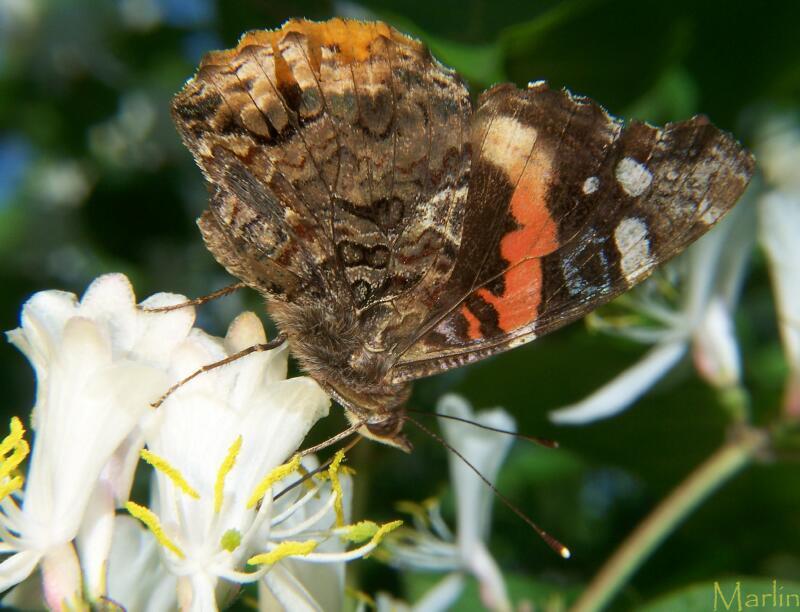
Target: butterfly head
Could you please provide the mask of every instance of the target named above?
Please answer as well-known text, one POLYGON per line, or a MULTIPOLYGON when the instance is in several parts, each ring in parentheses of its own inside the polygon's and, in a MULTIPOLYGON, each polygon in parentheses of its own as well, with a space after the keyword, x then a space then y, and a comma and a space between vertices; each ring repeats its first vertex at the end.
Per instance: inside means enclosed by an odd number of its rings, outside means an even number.
POLYGON ((358 430, 359 434, 367 438, 399 449, 408 453, 412 452, 413 446, 402 431, 405 420, 405 412, 401 409, 375 412, 366 416, 362 416, 347 410, 348 419, 354 424, 360 422, 365 423, 358 430))

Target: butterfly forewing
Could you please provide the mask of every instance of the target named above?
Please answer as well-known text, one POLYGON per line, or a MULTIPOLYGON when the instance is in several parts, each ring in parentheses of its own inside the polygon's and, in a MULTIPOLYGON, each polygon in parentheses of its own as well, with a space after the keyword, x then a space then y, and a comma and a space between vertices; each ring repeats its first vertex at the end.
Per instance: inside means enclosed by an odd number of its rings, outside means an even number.
POLYGON ((484 94, 472 119, 473 159, 461 246, 454 271, 438 308, 405 349, 394 368, 394 381, 408 380, 461 365, 516 346, 577 319, 643 280, 657 267, 706 231, 737 202, 750 177, 754 160, 734 140, 700 117, 658 128, 634 121, 626 127, 591 100, 548 88, 544 83, 533 84, 524 90, 502 85, 484 94))

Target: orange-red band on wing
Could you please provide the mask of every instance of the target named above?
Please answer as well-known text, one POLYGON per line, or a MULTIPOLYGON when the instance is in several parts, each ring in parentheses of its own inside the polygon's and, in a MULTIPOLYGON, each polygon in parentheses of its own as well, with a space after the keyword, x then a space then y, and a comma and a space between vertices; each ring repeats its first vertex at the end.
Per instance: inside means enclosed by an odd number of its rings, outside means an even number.
MULTIPOLYGON (((519 227, 500 239, 500 255, 510 265, 503 275, 504 285, 503 294, 498 296, 485 289, 478 289, 475 294, 493 306, 497 313, 499 329, 507 333, 532 322, 537 318, 542 290, 542 274, 540 258, 552 252, 558 247, 557 226, 547 207, 547 195, 552 173, 552 158, 547 150, 546 143, 536 143, 535 132, 527 158, 515 160, 504 168, 510 180, 517 182, 510 203, 510 212, 519 227)), ((530 131, 524 136, 531 138, 530 131)))
POLYGON ((476 316, 471 311, 466 304, 463 304, 460 311, 468 323, 467 332, 468 337, 472 340, 477 340, 482 339, 483 335, 480 329, 480 322, 476 316))

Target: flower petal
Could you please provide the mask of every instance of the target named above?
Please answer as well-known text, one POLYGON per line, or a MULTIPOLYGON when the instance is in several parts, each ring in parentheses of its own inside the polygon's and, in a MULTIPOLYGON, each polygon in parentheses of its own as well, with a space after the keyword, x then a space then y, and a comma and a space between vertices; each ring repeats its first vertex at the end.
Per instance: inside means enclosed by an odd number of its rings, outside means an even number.
POLYGON ((501 572, 495 561, 484 546, 480 545, 473 548, 471 557, 467 560, 469 569, 478 580, 481 598, 484 605, 490 610, 505 611, 511 612, 511 606, 501 572))
POLYGON ((413 607, 413 612, 438 612, 451 609, 461 595, 465 585, 464 575, 459 572, 455 572, 448 575, 423 595, 423 596, 413 607))
POLYGON ((796 192, 771 192, 760 201, 760 238, 769 259, 781 335, 787 358, 793 370, 800 371, 800 288, 800 210, 800 189, 796 192))
POLYGON ((259 610, 272 610, 281 609, 302 612, 314 612, 326 610, 317 602, 301 580, 281 564, 277 564, 265 575, 259 583, 259 610))
POLYGON ((695 331, 693 338, 693 356, 696 368, 707 381, 718 388, 727 388, 737 385, 740 379, 741 370, 739 350, 734 331, 734 324, 731 313, 721 297, 714 297, 707 307, 705 315, 695 331))
MULTIPOLYGON (((149 312, 139 309, 137 320, 137 338, 131 349, 131 353, 137 358, 166 366, 169 358, 175 347, 187 337, 195 320, 195 307, 186 307, 180 309, 164 312, 149 312)), ((167 293, 158 293, 143 301, 141 306, 147 308, 163 307, 185 302, 187 298, 183 295, 167 293)))
POLYGON ((110 482, 99 479, 88 503, 75 543, 78 553, 85 583, 85 590, 90 600, 95 601, 106 594, 106 578, 107 564, 112 544, 115 514, 113 491, 110 482))
POLYGON ((549 413, 553 423, 578 425, 613 416, 621 412, 638 399, 676 364, 687 351, 687 342, 683 340, 676 340, 657 345, 646 354, 638 363, 626 370, 611 381, 580 402, 549 413))
POLYGON ((131 347, 134 343, 137 331, 136 326, 137 312, 133 288, 129 280, 125 275, 117 273, 103 275, 94 280, 87 289, 82 297, 79 309, 80 316, 88 318, 103 324, 110 332, 113 347, 131 347))
POLYGON ((0 562, 0 593, 12 587, 26 579, 34 570, 42 557, 42 553, 38 551, 28 550, 16 553, 0 562))
MULTIPOLYGON (((458 457, 450 455, 449 459, 451 479, 456 497, 457 521, 457 538, 463 555, 469 556, 471 547, 474 543, 483 539, 488 533, 491 508, 494 497, 491 491, 470 467, 458 457)), ((500 467, 513 441, 512 436, 478 428, 463 422, 446 419, 439 419, 446 441, 460 452, 468 462, 490 482, 494 482, 500 467)), ((477 422, 487 426, 510 431, 517 430, 513 418, 501 409, 480 412, 473 415, 470 405, 462 398, 453 394, 447 394, 437 404, 437 412, 477 422)))
POLYGON ((127 515, 118 515, 114 524, 114 537, 108 565, 108 598, 121 604, 127 610, 139 610, 150 612, 175 609, 177 601, 176 587, 177 579, 162 563, 157 543, 151 534, 138 521, 127 515))
POLYGON ((257 315, 249 310, 238 315, 229 326, 225 339, 225 345, 227 350, 232 354, 245 349, 252 345, 266 342, 266 334, 264 330, 263 325, 257 315))
POLYGON ((51 547, 45 554, 41 562, 42 580, 45 600, 51 610, 68 610, 81 608, 82 594, 81 568, 74 547, 70 542, 56 547, 51 547))

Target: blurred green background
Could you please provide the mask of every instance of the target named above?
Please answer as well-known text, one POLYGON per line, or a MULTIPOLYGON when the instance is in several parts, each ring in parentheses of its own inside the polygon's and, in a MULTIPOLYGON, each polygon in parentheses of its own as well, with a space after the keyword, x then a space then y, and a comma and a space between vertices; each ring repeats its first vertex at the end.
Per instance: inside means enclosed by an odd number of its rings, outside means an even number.
MULTIPOLYGON (((293 15, 319 19, 340 15, 380 18, 426 41, 441 60, 462 72, 475 92, 498 81, 526 82, 542 78, 598 100, 616 115, 661 123, 701 112, 748 144, 763 113, 800 108, 800 4, 793 0, 768 2, 622 1, 400 0, 366 2, 211 0, 0 0, 0 328, 15 328, 21 303, 35 290, 58 288, 80 293, 95 276, 114 270, 129 274, 140 298, 160 290, 199 296, 232 282, 205 250, 193 221, 206 205, 205 183, 170 123, 169 100, 191 74, 204 51, 233 46, 244 30, 276 27, 293 15)), ((477 407, 503 406, 517 418, 521 431, 558 439, 563 448, 554 451, 517 443, 498 480, 501 491, 573 550, 573 560, 561 561, 510 511, 497 505, 490 545, 509 581, 513 599, 555 609, 570 602, 647 512, 725 440, 727 418, 718 397, 685 362, 623 416, 586 427, 555 427, 547 421, 547 411, 582 398, 644 354, 639 344, 592 333, 580 322, 521 349, 418 384, 411 404, 429 410, 444 391, 459 391, 477 407)), ((629 610, 696 583, 743 576, 800 581, 800 474, 795 463, 779 458, 747 470, 712 497, 656 551, 614 601, 612 609, 629 610)), ((444 494, 448 511, 446 450, 411 430, 417 451, 411 456, 361 443, 351 462, 359 472, 356 516, 383 520, 398 516, 393 502, 444 494)), ((777 415, 786 371, 777 335, 769 280, 762 256, 755 255, 736 320, 756 422, 769 423, 777 415)), ((28 364, 9 344, 0 345, 0 385, 6 414, 28 414, 35 384, 28 364)), ((351 566, 361 591, 385 590, 413 599, 433 579, 399 574, 373 560, 351 566)), ((244 293, 201 307, 198 322, 218 334, 241 308, 261 309, 259 296, 244 293)), ((458 609, 479 609, 474 588, 459 602, 458 609)), ((337 410, 324 427, 337 431, 345 420, 337 410)))

